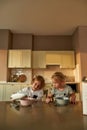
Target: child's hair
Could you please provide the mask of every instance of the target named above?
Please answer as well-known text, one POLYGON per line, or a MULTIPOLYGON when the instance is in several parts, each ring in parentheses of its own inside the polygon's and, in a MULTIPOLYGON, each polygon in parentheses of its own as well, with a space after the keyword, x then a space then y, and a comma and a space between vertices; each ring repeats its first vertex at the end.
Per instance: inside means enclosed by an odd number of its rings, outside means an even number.
POLYGON ((41 87, 42 89, 45 85, 45 81, 43 77, 44 76, 39 75, 35 75, 32 81, 33 82, 36 80, 41 82, 41 87))
POLYGON ((61 82, 65 81, 66 77, 62 72, 55 72, 52 76, 51 78, 57 80, 59 79, 61 82))

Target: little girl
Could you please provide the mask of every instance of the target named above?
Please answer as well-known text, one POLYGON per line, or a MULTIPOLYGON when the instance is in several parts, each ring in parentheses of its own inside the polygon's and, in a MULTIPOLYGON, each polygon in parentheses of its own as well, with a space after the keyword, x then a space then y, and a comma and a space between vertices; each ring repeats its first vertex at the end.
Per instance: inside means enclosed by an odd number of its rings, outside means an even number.
POLYGON ((46 103, 50 103, 48 102, 52 101, 53 96, 55 98, 64 98, 64 96, 69 97, 70 98, 70 102, 75 103, 75 94, 70 86, 66 85, 65 80, 65 75, 63 73, 59 72, 55 72, 52 76, 52 81, 53 87, 50 93, 50 95, 49 93, 46 99, 46 103))
POLYGON ((14 94, 11 95, 11 99, 14 100, 19 99, 17 98, 22 98, 26 97, 30 98, 28 97, 39 100, 42 99, 43 95, 43 88, 45 85, 45 81, 43 77, 39 75, 37 76, 35 76, 32 81, 32 87, 28 87, 24 88, 18 92, 14 94), (18 97, 18 95, 19 95, 19 96, 18 97))

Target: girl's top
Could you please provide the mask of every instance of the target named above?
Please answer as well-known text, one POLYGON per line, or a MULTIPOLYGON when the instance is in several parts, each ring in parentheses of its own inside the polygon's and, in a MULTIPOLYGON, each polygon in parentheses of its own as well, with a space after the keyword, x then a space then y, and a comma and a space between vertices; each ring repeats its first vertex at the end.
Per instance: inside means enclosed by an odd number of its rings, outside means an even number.
POLYGON ((55 98, 59 98, 68 97, 73 93, 73 91, 71 87, 67 85, 65 85, 63 90, 58 89, 56 88, 52 88, 51 92, 52 96, 53 94, 55 98))

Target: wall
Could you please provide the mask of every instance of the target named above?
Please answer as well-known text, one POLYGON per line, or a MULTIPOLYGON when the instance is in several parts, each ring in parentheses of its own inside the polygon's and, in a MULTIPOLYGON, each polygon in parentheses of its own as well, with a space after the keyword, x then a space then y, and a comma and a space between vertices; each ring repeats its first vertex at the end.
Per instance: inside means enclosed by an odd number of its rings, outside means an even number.
POLYGON ((0 81, 4 81, 2 82, 7 81, 7 50, 0 50, 0 81))
POLYGON ((32 35, 30 34, 19 34, 21 33, 17 34, 13 33, 13 34, 12 38, 13 36, 12 41, 12 49, 32 49, 32 35))
POLYGON ((33 50, 73 50, 72 41, 72 36, 53 36, 50 35, 46 36, 34 36, 33 39, 33 50))
POLYGON ((0 32, 0 49, 25 49, 40 50, 73 50, 72 41, 72 36, 61 36, 57 35, 59 36, 55 35, 57 36, 49 35, 47 36, 43 35, 33 36, 32 34, 24 33, 26 34, 22 33, 11 33, 11 31, 6 29, 1 29, 0 32))
POLYGON ((80 86, 81 98, 82 100, 82 81, 81 83, 83 76, 87 76, 87 26, 81 26, 77 28, 73 35, 73 45, 75 49, 76 53, 76 60, 77 62, 76 63, 77 71, 79 71, 79 74, 78 72, 79 76, 80 86))
POLYGON ((82 80, 83 76, 87 75, 87 59, 86 61, 87 57, 87 26, 81 26, 77 28, 73 35, 73 42, 72 40, 73 44, 74 48, 75 48, 76 54, 76 65, 79 65, 79 69, 80 81, 82 80))
POLYGON ((4 49, 7 50, 11 45, 11 31, 7 29, 0 29, 0 49, 4 49))
MULTIPOLYGON (((61 72, 67 76, 69 77, 73 77, 74 80, 75 75, 74 74, 74 70, 72 69, 67 69, 61 68, 58 66, 49 66, 45 69, 37 69, 33 70, 33 75, 35 75, 42 74, 40 75, 44 76, 46 83, 51 83, 51 76, 52 76, 54 72, 61 72)), ((73 80, 73 82, 74 82, 74 81, 73 80)))
POLYGON ((78 81, 82 80, 81 79, 81 63, 80 50, 79 36, 79 32, 78 27, 73 34, 72 37, 72 42, 75 53, 76 59, 76 65, 75 74, 78 81))

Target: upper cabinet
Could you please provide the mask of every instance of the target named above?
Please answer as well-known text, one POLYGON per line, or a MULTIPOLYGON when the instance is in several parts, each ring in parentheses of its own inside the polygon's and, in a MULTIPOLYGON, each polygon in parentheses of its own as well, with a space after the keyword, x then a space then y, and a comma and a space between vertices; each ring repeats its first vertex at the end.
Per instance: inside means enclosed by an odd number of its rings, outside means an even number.
POLYGON ((61 54, 61 61, 62 59, 61 64, 61 68, 75 68, 75 56, 74 51, 62 51, 61 54))
POLYGON ((56 51, 46 51, 46 65, 61 65, 61 57, 60 52, 56 51))
POLYGON ((32 67, 35 68, 46 68, 46 52, 44 51, 33 51, 32 61, 33 59, 32 63, 32 67))
POLYGON ((31 50, 9 50, 8 59, 8 68, 31 68, 31 50))
POLYGON ((75 58, 74 51, 46 51, 46 65, 60 65, 61 68, 75 68, 75 58))

